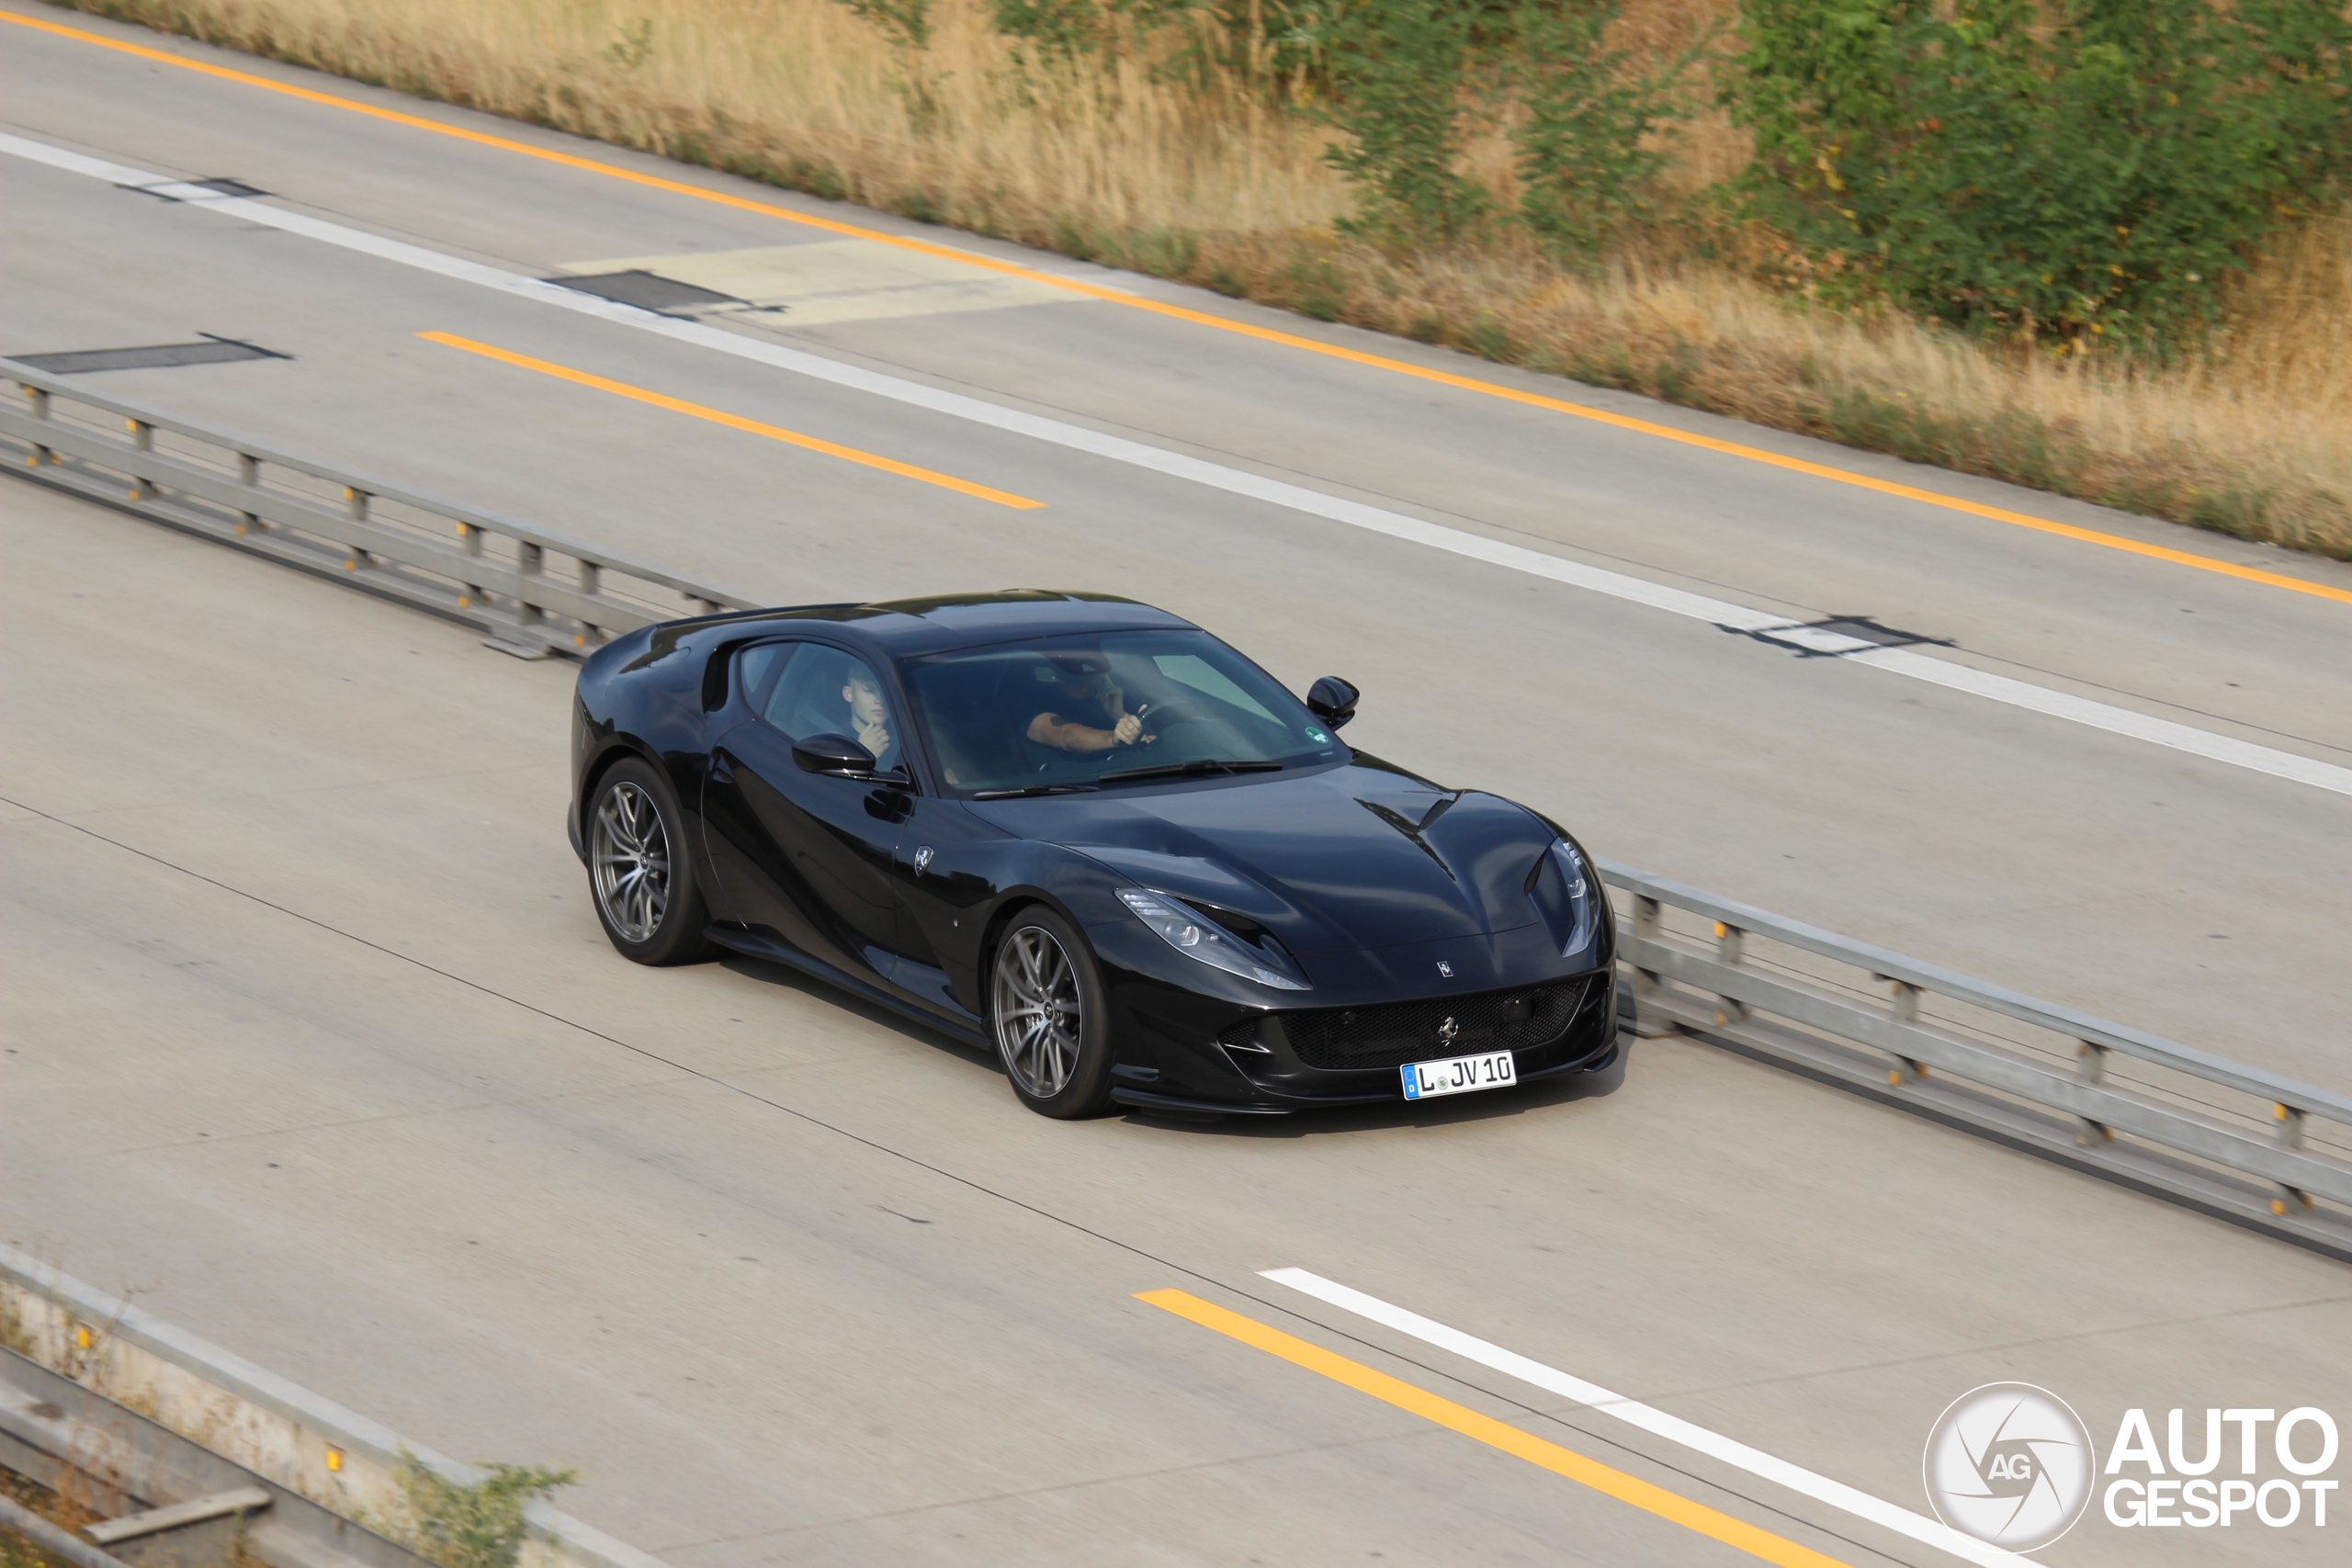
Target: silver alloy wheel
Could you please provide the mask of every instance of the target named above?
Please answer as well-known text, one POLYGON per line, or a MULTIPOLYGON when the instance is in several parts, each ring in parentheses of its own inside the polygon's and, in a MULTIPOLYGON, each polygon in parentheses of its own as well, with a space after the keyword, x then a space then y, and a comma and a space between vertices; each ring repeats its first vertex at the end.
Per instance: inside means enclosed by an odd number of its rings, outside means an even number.
POLYGON ((1076 967, 1053 933, 1030 924, 1012 932, 999 949, 994 973, 994 1029, 1001 1058, 1019 1087, 1033 1099, 1048 1100, 1067 1087, 1077 1066, 1083 1019, 1076 967))
POLYGON ((661 926, 670 893, 670 850, 662 817, 651 795, 636 783, 623 779, 604 795, 596 810, 592 844, 593 882, 603 915, 623 940, 633 944, 649 942, 661 926))

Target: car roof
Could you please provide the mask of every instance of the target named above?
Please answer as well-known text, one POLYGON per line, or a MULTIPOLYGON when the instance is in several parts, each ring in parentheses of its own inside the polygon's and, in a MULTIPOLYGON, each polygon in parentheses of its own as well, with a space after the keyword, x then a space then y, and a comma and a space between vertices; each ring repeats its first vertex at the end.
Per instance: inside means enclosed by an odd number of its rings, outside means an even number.
POLYGON ((893 660, 1033 637, 1139 629, 1192 628, 1193 624, 1170 613, 1120 596, 1093 592, 1020 589, 870 603, 803 606, 726 616, 729 623, 747 630, 791 631, 820 623, 846 641, 863 644, 893 660))

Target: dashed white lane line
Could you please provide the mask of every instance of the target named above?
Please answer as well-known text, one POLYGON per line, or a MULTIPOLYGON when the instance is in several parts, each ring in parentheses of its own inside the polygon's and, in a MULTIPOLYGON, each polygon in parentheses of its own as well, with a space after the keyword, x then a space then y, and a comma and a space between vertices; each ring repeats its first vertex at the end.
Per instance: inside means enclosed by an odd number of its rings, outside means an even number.
POLYGON ((661 315, 518 274, 1 131, 0 153, 202 206, 249 221, 455 280, 468 282, 945 415, 1485 562, 1973 694, 1982 698, 2350 796, 2352 770, 1905 649, 1888 649, 1777 615, 1323 493, 1309 489, 689 321, 661 315))
POLYGON ((1906 1509, 1551 1367, 1302 1269, 1285 1268, 1261 1271, 1263 1278, 1618 1419, 1805 1496, 1943 1551, 1991 1568, 2028 1568, 2029 1560, 1957 1531, 1937 1520, 1906 1509))

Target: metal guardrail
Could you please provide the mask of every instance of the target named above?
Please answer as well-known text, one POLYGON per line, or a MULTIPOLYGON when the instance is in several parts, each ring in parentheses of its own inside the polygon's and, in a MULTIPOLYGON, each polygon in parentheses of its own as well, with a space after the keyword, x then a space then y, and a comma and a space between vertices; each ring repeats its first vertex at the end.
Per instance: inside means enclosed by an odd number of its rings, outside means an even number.
MULTIPOLYGON (((1639 1032, 1684 1032, 2352 1261, 2352 1100, 1626 868, 1602 862, 1603 883, 1625 896, 1623 951, 1639 1032)), ((293 456, 71 386, 57 377, 0 358, 0 374, 18 383, 22 406, 0 405, 0 442, 15 442, 40 479, 482 626, 492 646, 530 657, 584 649, 610 635, 678 615, 755 607, 722 592, 530 526, 293 456), (548 570, 550 555, 576 563, 571 585, 548 570)))
MULTIPOLYGON (((334 1519, 368 1524, 403 1518, 406 1495, 401 1477, 419 1466, 458 1487, 478 1487, 491 1472, 448 1458, 82 1280, 22 1249, 0 1242, 0 1314, 22 1359, 130 1409, 286 1494, 271 1512, 321 1525, 308 1504, 334 1517, 322 1522, 346 1562, 340 1565, 310 1553, 310 1568, 403 1568, 408 1554, 362 1529, 336 1529, 334 1519)), ((523 1568, 666 1568, 662 1561, 557 1509, 543 1497, 526 1503, 523 1568)), ((0 1376, 0 1399, 10 1384, 0 1376)))
POLYGON ((0 435, 42 480, 314 571, 348 576, 368 591, 474 623, 492 646, 528 658, 592 648, 611 635, 684 615, 754 607, 747 602, 644 563, 501 516, 290 454, 74 386, 70 379, 0 358, 0 376, 17 384, 18 398, 0 401, 0 435))
POLYGON ((1699 890, 1604 862, 1602 881, 1623 896, 1622 960, 1633 972, 1632 1004, 1638 1033, 1687 1032, 2352 1261, 2352 1099, 1940 968, 1699 890))
POLYGON ((240 1562, 260 1568, 434 1568, 426 1558, 102 1393, 13 1349, 0 1348, 0 1465, 102 1517, 75 1535, 17 1514, 6 1521, 75 1568, 168 1568, 175 1564, 240 1562), (133 1541, 141 1543, 119 1559, 112 1550, 133 1541))

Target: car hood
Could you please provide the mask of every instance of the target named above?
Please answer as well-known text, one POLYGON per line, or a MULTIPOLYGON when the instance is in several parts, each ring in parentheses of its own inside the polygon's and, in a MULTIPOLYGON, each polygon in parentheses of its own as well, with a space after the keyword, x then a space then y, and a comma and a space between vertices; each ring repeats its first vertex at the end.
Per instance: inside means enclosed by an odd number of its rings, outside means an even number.
POLYGON ((1041 834, 1035 816, 1022 826, 1144 884, 1257 921, 1296 954, 1352 951, 1520 929, 1541 919, 1526 892, 1530 871, 1555 838, 1549 827, 1525 808, 1491 794, 1449 791, 1386 769, 1349 765, 1302 775, 1222 780, 1172 789, 1140 788, 1021 804, 1054 807, 1051 831, 1041 834))

